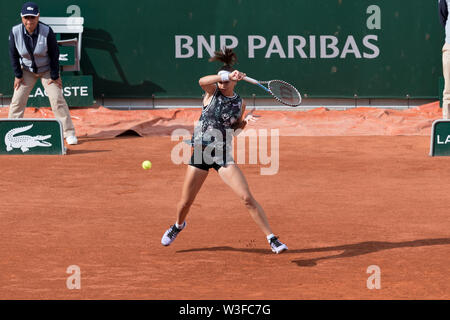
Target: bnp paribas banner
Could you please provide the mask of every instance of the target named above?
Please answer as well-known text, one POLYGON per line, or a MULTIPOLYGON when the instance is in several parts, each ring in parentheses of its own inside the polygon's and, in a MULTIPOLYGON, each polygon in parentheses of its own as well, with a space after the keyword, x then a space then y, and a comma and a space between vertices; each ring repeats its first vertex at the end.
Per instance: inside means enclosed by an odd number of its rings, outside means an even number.
MULTIPOLYGON (((84 21, 79 75, 92 75, 95 97, 122 98, 174 97, 185 98, 200 97, 202 93, 197 80, 204 75, 218 72, 219 64, 207 62, 211 55, 225 46, 235 49, 239 63, 234 67, 259 80, 281 79, 293 84, 305 95, 312 97, 335 97, 438 98, 438 78, 442 74, 441 49, 444 42, 444 33, 438 19, 437 0, 193 0, 178 1, 156 0, 134 0, 131 6, 127 2, 102 0, 96 1, 82 0, 64 1, 40 0, 41 16, 56 17, 81 16, 84 21)), ((0 10, 4 18, 0 20, 5 40, 12 25, 20 22, 18 14, 22 1, 1 1, 0 10)), ((0 70, 5 74, 0 79, 0 91, 6 95, 11 91, 11 73, 7 53, 4 49, 0 54, 0 70)), ((243 97, 265 96, 265 92, 258 87, 243 82, 237 89, 243 97)))

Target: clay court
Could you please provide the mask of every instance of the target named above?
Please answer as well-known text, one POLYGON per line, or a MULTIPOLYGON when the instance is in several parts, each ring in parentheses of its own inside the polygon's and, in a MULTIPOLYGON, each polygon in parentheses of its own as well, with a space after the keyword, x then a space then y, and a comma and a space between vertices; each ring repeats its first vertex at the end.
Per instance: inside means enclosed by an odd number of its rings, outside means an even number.
MULTIPOLYGON (((235 195, 224 185, 215 171, 211 171, 188 216, 188 227, 170 247, 160 245, 161 235, 175 219, 175 207, 180 195, 186 166, 173 164, 170 152, 176 144, 167 133, 177 127, 190 128, 188 122, 198 116, 198 111, 151 111, 107 111, 100 109, 71 110, 81 143, 70 147, 66 156, 1 156, 2 179, 0 185, 1 202, 0 247, 0 299, 378 299, 450 299, 450 285, 448 281, 450 238, 450 220, 448 216, 450 169, 447 157, 429 157, 430 127, 433 118, 438 118, 440 109, 435 104, 416 110, 360 110, 358 121, 344 125, 338 118, 352 119, 357 110, 299 112, 287 117, 281 112, 261 113, 260 129, 279 118, 279 171, 273 175, 260 175, 261 164, 240 164, 254 195, 266 211, 274 231, 290 248, 279 256, 272 253, 263 235, 235 195), (81 290, 68 290, 66 268, 75 264, 81 269, 81 290), (381 289, 369 290, 367 268, 372 265, 380 266, 381 274, 381 289), (91 112, 115 113, 122 121, 109 117, 109 121, 95 127, 91 112), (309 130, 295 137, 293 127, 285 124, 295 122, 305 130, 319 124, 322 120, 322 135, 309 130), (142 160, 152 160, 152 170, 141 169, 142 160), (346 127, 347 131, 336 135, 336 127, 346 127), (83 121, 86 114, 92 121, 83 121)), ((52 116, 50 110, 31 111, 25 116, 34 117, 52 116)))

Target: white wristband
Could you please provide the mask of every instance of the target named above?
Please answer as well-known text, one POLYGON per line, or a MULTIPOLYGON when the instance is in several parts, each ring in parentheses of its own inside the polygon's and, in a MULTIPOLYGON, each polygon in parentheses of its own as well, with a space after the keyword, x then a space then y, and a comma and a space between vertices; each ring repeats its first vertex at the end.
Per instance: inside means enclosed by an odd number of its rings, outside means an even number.
POLYGON ((229 78, 229 74, 228 72, 224 72, 220 74, 221 78, 222 83, 223 82, 227 82, 230 81, 229 78))

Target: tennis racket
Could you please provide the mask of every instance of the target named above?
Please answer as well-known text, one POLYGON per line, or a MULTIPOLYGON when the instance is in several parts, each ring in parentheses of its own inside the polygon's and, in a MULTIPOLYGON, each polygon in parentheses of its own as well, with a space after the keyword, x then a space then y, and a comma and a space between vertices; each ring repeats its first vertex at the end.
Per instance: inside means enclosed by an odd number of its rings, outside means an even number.
POLYGON ((286 82, 281 80, 259 81, 249 77, 244 77, 243 80, 253 84, 257 85, 269 93, 278 101, 283 104, 294 107, 301 105, 302 99, 301 95, 295 87, 290 84, 286 82), (267 87, 263 85, 265 83, 267 87))

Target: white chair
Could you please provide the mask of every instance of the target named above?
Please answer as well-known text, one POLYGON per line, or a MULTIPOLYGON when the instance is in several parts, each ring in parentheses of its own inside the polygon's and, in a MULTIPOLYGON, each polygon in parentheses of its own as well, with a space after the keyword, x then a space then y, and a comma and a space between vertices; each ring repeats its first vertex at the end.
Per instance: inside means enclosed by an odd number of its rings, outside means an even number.
POLYGON ((64 66, 64 71, 80 71, 81 48, 84 19, 83 17, 40 17, 39 20, 44 23, 48 25, 52 28, 55 33, 62 34, 78 34, 78 38, 71 39, 65 40, 59 40, 58 44, 76 47, 75 54, 75 66, 64 66))

